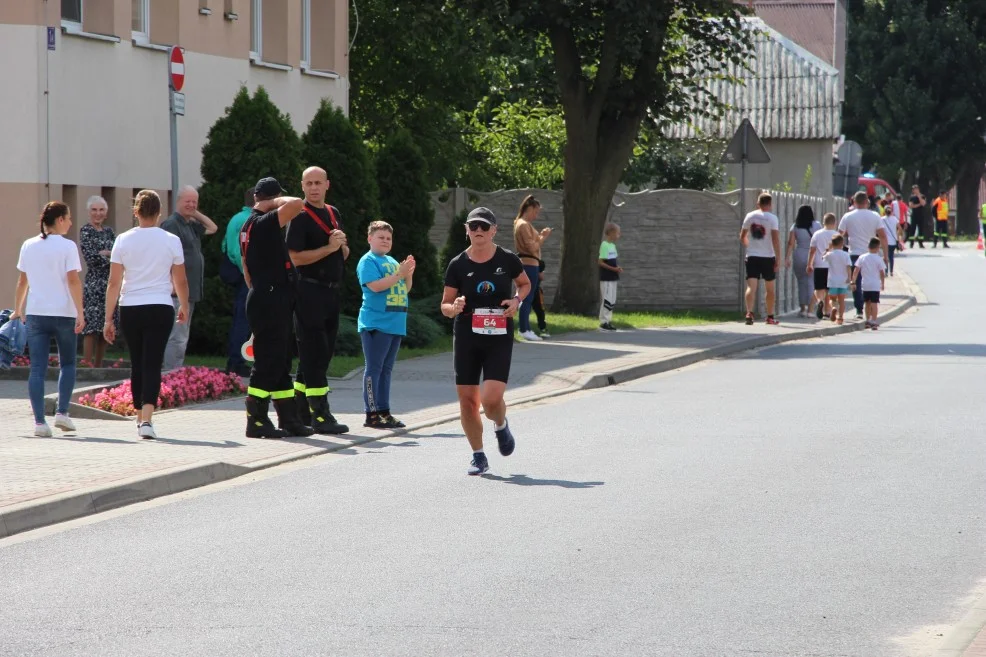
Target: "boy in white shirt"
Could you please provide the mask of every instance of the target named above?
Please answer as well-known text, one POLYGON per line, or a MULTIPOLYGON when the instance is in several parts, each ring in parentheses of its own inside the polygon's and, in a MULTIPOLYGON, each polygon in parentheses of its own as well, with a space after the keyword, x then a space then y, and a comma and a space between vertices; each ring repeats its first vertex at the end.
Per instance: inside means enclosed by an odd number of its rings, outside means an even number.
POLYGON ((868 247, 868 252, 857 259, 852 274, 853 281, 860 274, 863 298, 865 303, 866 327, 874 330, 878 330, 878 308, 880 297, 880 292, 884 289, 885 281, 884 261, 880 253, 881 243, 880 238, 871 238, 868 247))
POLYGON ((828 251, 823 257, 828 266, 828 292, 832 305, 830 319, 838 324, 843 324, 844 319, 846 296, 849 292, 850 284, 851 262, 849 254, 843 248, 845 239, 840 233, 832 238, 828 251))
POLYGON ((815 296, 817 304, 816 309, 816 315, 819 320, 831 313, 831 305, 828 293, 828 263, 822 258, 828 250, 833 237, 838 233, 836 226, 837 220, 834 213, 826 213, 823 219, 823 230, 817 231, 813 234, 810 243, 807 271, 808 274, 813 274, 815 296))

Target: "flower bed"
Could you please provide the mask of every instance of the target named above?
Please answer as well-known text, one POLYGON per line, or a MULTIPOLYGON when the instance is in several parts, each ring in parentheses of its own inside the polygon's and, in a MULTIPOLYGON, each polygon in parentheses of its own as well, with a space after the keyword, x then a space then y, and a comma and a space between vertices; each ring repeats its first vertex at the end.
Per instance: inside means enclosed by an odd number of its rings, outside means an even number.
MULTIPOLYGON (((163 375, 160 394, 156 405, 158 409, 176 408, 195 403, 218 400, 246 392, 246 388, 236 374, 224 372, 215 368, 197 367, 184 367, 163 375)), ((126 416, 137 415, 132 403, 131 381, 127 381, 118 386, 83 396, 77 401, 83 405, 126 416)))
MULTIPOLYGON (((120 369, 130 366, 121 358, 115 361, 104 361, 100 368, 120 369)), ((21 355, 14 358, 12 362, 12 367, 30 367, 30 357, 27 355, 21 355)), ((85 359, 79 359, 77 363, 77 367, 84 368, 93 368, 95 364, 85 359)), ((59 361, 56 355, 49 356, 49 367, 59 367, 59 361)))

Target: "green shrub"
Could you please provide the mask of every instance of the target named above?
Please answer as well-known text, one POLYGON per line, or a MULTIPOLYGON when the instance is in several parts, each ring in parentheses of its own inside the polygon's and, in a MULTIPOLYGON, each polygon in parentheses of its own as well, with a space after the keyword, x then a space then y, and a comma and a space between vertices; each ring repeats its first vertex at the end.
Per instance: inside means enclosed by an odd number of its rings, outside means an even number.
POLYGON ((357 329, 357 322, 355 318, 343 314, 340 318, 335 350, 334 354, 346 356, 354 356, 362 354, 362 344, 357 329))
POLYGON ((447 335, 452 335, 453 329, 453 321, 441 313, 440 306, 442 295, 441 293, 413 301, 410 306, 410 315, 425 317, 438 326, 441 331, 447 335))
POLYGON ((407 329, 406 336, 401 344, 408 348, 423 348, 431 346, 443 336, 443 329, 439 324, 424 314, 416 313, 409 313, 407 319, 407 329))
POLYGON ((464 224, 469 211, 463 210, 452 219, 449 226, 446 242, 441 251, 440 258, 441 267, 440 272, 443 279, 450 262, 453 258, 470 246, 470 245, 464 224))

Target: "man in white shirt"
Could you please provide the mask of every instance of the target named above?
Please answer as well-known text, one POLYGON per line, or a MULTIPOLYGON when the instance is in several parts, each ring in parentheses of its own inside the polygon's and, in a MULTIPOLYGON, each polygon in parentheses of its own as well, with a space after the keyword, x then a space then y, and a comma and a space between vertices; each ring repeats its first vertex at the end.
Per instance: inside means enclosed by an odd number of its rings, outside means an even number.
MULTIPOLYGON (((885 228, 879 214, 869 209, 869 200, 864 190, 854 194, 853 203, 855 209, 844 215, 839 225, 839 231, 847 238, 851 262, 854 267, 858 258, 867 253, 870 239, 875 237, 880 239, 880 249, 884 262, 888 263, 888 242, 885 228)), ((853 299, 856 312, 856 319, 863 319, 864 303, 861 286, 857 283, 853 290, 853 299)))
POLYGON ((765 192, 758 197, 758 209, 751 212, 744 219, 740 235, 741 244, 746 247, 746 268, 747 286, 745 298, 746 314, 745 321, 748 326, 754 323, 753 310, 760 278, 764 279, 766 290, 767 324, 776 324, 780 323, 774 318, 775 296, 775 281, 779 265, 777 256, 780 252, 779 219, 770 212, 772 205, 772 196, 765 192))

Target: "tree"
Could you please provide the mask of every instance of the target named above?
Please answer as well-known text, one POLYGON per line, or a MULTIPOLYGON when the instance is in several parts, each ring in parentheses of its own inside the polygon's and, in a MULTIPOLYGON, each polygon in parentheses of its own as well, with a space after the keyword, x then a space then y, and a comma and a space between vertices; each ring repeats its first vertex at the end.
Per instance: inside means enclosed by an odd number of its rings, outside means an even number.
POLYGON ((694 111, 713 112, 719 104, 702 89, 702 77, 722 74, 730 63, 740 64, 751 47, 750 35, 740 23, 744 8, 731 0, 487 0, 459 0, 478 20, 493 22, 514 39, 536 42, 546 36, 553 56, 555 79, 563 108, 566 132, 564 193, 565 229, 562 245, 561 280, 555 305, 562 309, 591 314, 597 306, 598 288, 585 282, 585 272, 594 271, 602 230, 609 204, 629 160, 642 123, 648 112, 662 122, 683 120, 694 111))
POLYGON ((694 140, 686 141, 666 138, 655 131, 645 130, 638 141, 639 145, 635 150, 629 165, 624 173, 622 181, 632 191, 647 189, 686 189, 713 190, 721 187, 724 169, 718 161, 724 145, 716 141, 705 142, 694 140))
POLYGON ((438 292, 441 281, 436 250, 429 240, 429 232, 434 223, 434 213, 425 176, 425 158, 407 130, 398 129, 386 141, 376 156, 378 186, 380 190, 380 208, 382 218, 393 225, 396 232, 392 255, 400 262, 409 255, 415 256, 416 266, 412 296, 419 298, 438 292))
POLYGON ((261 177, 276 177, 289 192, 300 196, 301 148, 299 139, 288 117, 273 104, 263 87, 259 87, 251 98, 245 87, 241 87, 223 115, 211 127, 202 150, 200 200, 200 209, 217 223, 219 229, 216 235, 203 239, 203 250, 206 262, 205 275, 205 298, 195 306, 189 343, 189 352, 205 354, 224 354, 232 315, 233 290, 218 278, 222 242, 229 219, 243 208, 244 191, 254 186, 261 177))
POLYGON ((369 223, 379 217, 378 189, 372 159, 361 135, 340 109, 324 99, 302 138, 302 159, 305 166, 319 166, 327 172, 330 185, 326 201, 340 211, 343 230, 347 236, 350 250, 343 287, 343 313, 357 315, 361 302, 361 291, 355 272, 359 258, 369 250, 366 238, 369 223))

